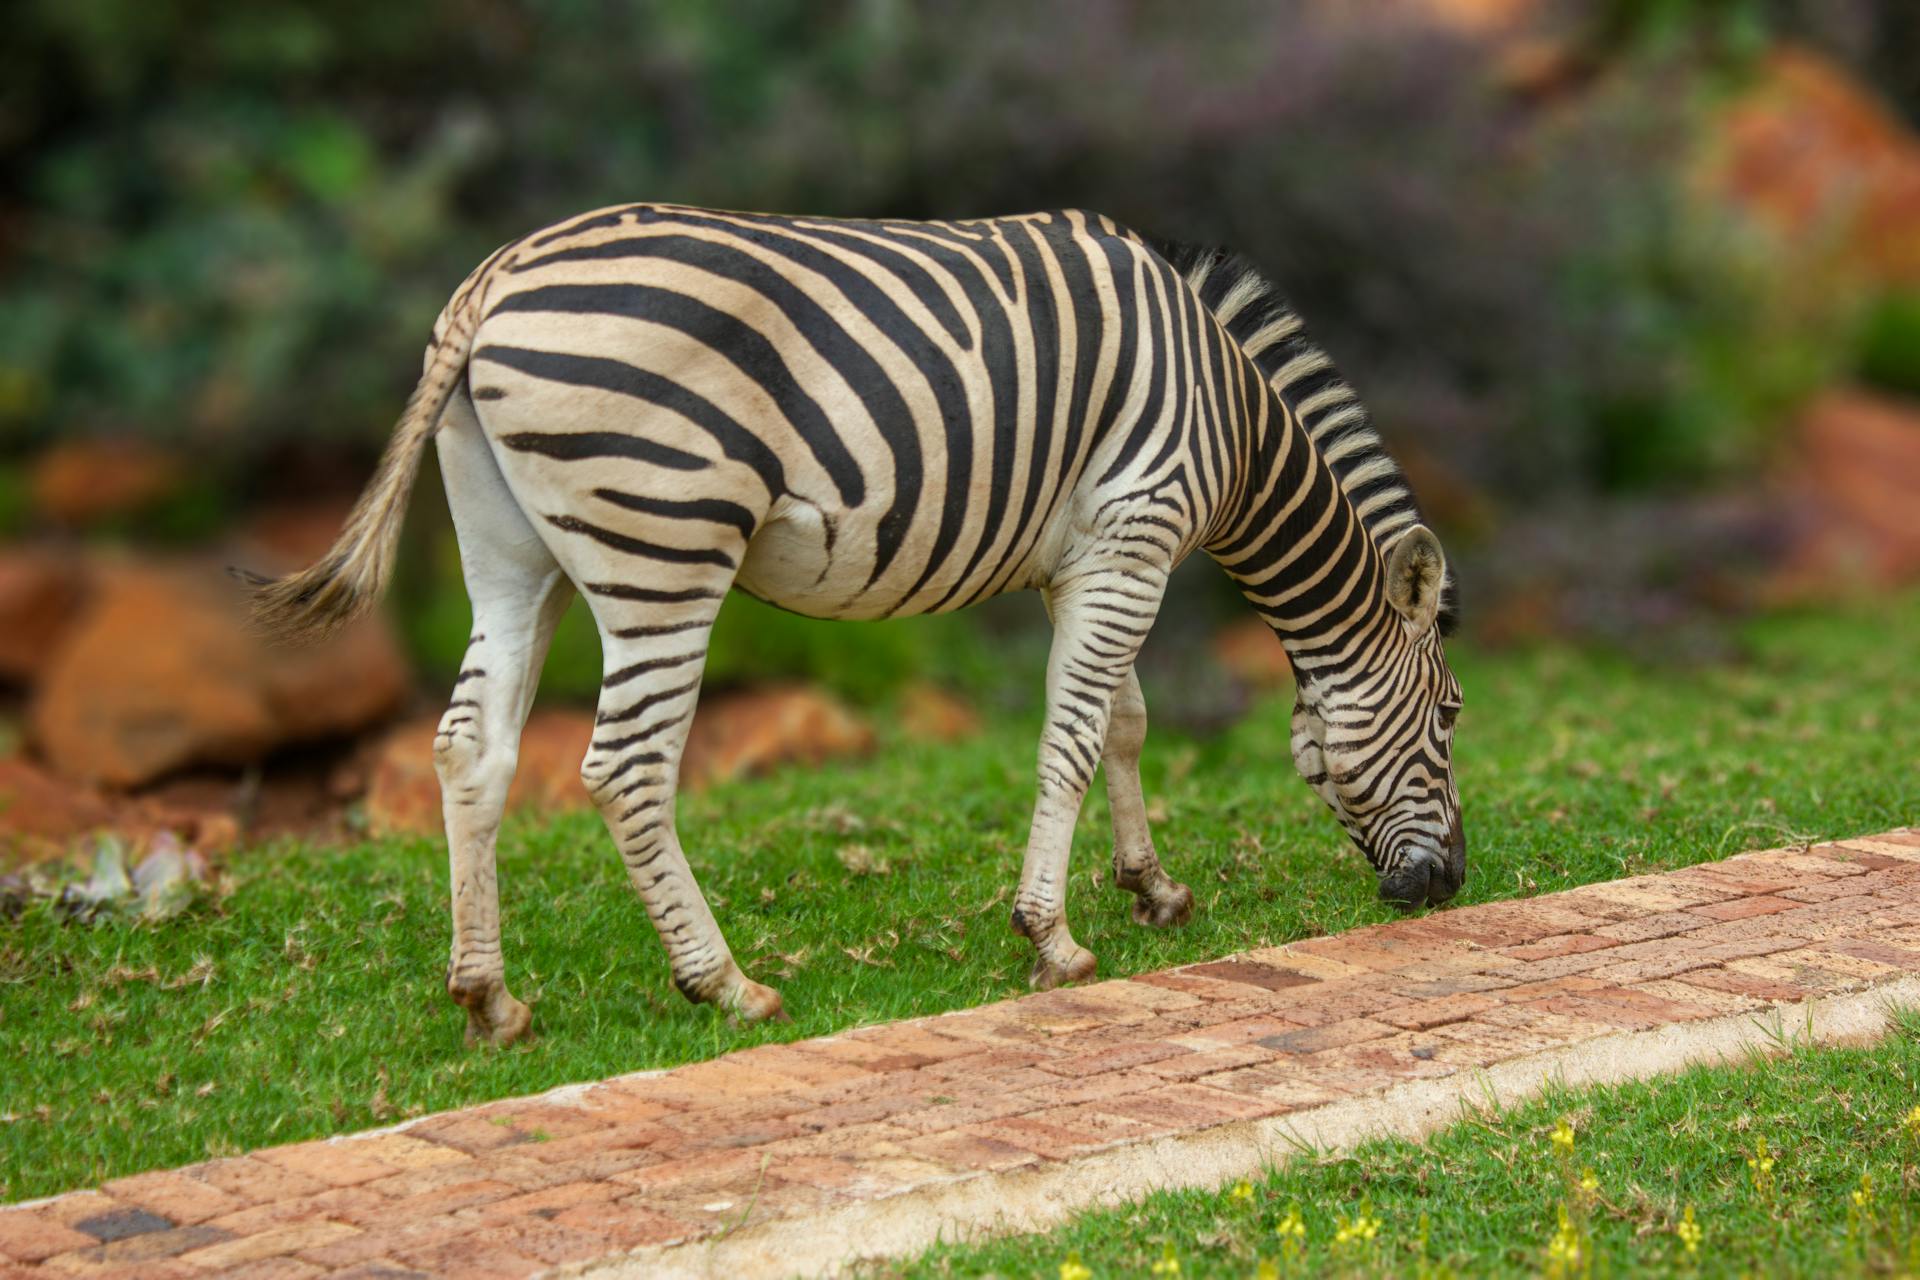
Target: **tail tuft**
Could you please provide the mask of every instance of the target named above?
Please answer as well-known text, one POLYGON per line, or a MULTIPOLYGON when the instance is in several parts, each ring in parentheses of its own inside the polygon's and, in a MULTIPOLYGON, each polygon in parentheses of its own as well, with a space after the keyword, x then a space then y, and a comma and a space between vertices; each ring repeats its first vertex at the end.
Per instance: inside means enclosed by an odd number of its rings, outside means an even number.
POLYGON ((437 343, 381 461, 378 472, 358 500, 333 546, 312 566, 276 580, 238 570, 234 573, 252 589, 251 621, 258 630, 284 642, 319 639, 372 609, 391 578, 407 502, 426 444, 431 439, 441 413, 464 371, 471 329, 455 328, 437 343))
POLYGON ((368 611, 380 596, 380 583, 367 583, 338 553, 331 553, 304 570, 276 579, 238 569, 230 571, 251 588, 250 622, 254 630, 283 643, 300 643, 320 640, 368 611))

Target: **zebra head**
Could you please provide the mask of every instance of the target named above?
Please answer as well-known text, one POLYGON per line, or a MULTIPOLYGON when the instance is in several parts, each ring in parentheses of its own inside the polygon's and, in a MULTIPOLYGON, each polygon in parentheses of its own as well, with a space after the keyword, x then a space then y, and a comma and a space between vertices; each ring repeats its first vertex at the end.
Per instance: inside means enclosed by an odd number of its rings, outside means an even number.
POLYGON ((1443 655, 1438 617, 1447 574, 1444 557, 1435 535, 1416 524, 1392 542, 1386 556, 1386 601, 1392 612, 1381 625, 1366 632, 1367 658, 1341 677, 1316 680, 1301 674, 1292 723, 1292 750, 1300 775, 1325 801, 1377 873, 1382 898, 1403 906, 1437 905, 1453 897, 1465 880, 1465 840, 1451 762, 1452 728, 1462 701, 1461 690, 1443 655))

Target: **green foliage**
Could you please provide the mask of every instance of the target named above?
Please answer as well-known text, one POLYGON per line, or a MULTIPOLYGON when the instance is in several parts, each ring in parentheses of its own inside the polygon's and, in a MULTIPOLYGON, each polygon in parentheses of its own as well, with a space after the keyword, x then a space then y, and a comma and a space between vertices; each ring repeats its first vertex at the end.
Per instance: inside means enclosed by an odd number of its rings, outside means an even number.
MULTIPOLYGON (((389 839, 337 849, 282 847, 236 858, 219 896, 164 926, 114 920, 83 928, 40 906, 0 930, 0 1079, 0 1198, 20 1198, 244 1147, 366 1127, 399 1117, 866 1023, 977 1004, 1021 992, 1031 953, 1004 925, 1032 804, 1034 716, 1000 720, 974 743, 941 749, 890 741, 873 761, 837 771, 796 770, 679 799, 678 823, 691 860, 746 971, 782 989, 793 1025, 737 1027, 674 993, 662 954, 594 814, 508 822, 499 851, 508 981, 536 1007, 536 1039, 495 1054, 462 1048, 463 1017, 444 997, 446 861, 438 840, 389 839)), ((1905 597, 1850 618, 1781 618, 1753 631, 1751 663, 1696 672, 1654 672, 1564 649, 1496 660, 1464 649, 1453 657, 1466 695, 1457 756, 1470 840, 1469 903, 1671 867, 1802 837, 1857 834, 1909 821, 1920 748, 1920 691, 1915 678, 1920 598, 1905 597)), ((1142 766, 1167 867, 1197 891, 1194 923, 1166 934, 1133 926, 1117 889, 1074 893, 1074 930, 1113 977, 1389 919, 1368 872, 1288 764, 1286 702, 1276 699, 1219 739, 1199 744, 1156 730, 1142 766)), ((1106 803, 1095 793, 1075 837, 1076 887, 1109 859, 1106 803)))
POLYGON ((1890 390, 1920 395, 1920 292, 1893 292, 1882 297, 1868 313, 1861 344, 1860 371, 1867 380, 1890 390))

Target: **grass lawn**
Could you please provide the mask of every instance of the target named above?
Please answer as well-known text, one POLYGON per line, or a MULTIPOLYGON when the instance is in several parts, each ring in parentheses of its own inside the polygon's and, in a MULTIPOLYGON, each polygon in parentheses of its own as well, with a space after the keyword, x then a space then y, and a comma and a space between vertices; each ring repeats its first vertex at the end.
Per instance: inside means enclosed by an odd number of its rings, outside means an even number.
POLYGON ((1801 1049, 1781 1058, 1696 1069, 1672 1078, 1577 1092, 1554 1092, 1513 1110, 1472 1115, 1420 1144, 1396 1139, 1369 1142, 1348 1155, 1291 1159, 1260 1181, 1214 1191, 1168 1192, 1124 1208, 1087 1214, 1051 1233, 933 1251, 912 1263, 875 1265, 862 1274, 893 1279, 988 1275, 1094 1280, 1155 1274, 1172 1251, 1182 1278, 1283 1276, 1607 1276, 1611 1275, 1796 1276, 1915 1275, 1920 1265, 1920 1019, 1908 1012, 1895 1035, 1874 1048, 1801 1049), (1553 1139, 1563 1121, 1570 1148, 1553 1139), (1687 1242, 1687 1209, 1699 1234, 1687 1242))
MULTIPOLYGON (((866 765, 828 772, 796 771, 682 800, 681 831, 713 905, 749 973, 782 989, 793 1024, 739 1028, 673 991, 662 954, 594 815, 509 825, 500 845, 508 981, 535 1008, 536 1039, 501 1052, 463 1048, 464 1017, 442 994, 447 935, 444 850, 436 840, 395 840, 342 848, 275 847, 233 860, 227 892, 168 924, 73 925, 41 907, 0 930, 0 1200, 42 1195, 149 1168, 387 1122, 407 1115, 1008 996, 1023 990, 1030 948, 1006 927, 1031 798, 1036 710, 961 747, 892 746, 866 765)), ((1857 834, 1914 820, 1920 785, 1920 595, 1843 616, 1777 618, 1750 628, 1750 662, 1711 670, 1655 671, 1569 650, 1454 659, 1467 696, 1457 760, 1471 846, 1466 902, 1535 893, 1810 837, 1857 834)), ((1164 861, 1196 891, 1200 913, 1187 929, 1159 935, 1131 925, 1126 896, 1109 885, 1105 800, 1090 799, 1077 844, 1076 932, 1112 977, 1387 919, 1370 873, 1290 767, 1284 704, 1277 702, 1204 744, 1156 733, 1143 766, 1164 861)))

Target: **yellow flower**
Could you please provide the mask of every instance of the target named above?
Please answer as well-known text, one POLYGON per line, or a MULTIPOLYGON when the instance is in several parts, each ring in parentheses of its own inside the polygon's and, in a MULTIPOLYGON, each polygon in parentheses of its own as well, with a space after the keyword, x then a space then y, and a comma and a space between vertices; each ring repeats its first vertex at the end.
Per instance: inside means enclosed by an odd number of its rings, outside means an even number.
POLYGON ((1153 1264, 1150 1270, 1153 1275, 1160 1276, 1178 1276, 1181 1272, 1181 1266, 1173 1245, 1169 1242, 1166 1246, 1161 1260, 1153 1264))
POLYGON ((1920 1139, 1920 1105, 1915 1105, 1905 1116, 1901 1123, 1901 1128, 1911 1137, 1920 1139))
POLYGON ((1685 1208, 1682 1220, 1675 1228, 1675 1233, 1681 1242, 1686 1253, 1690 1256, 1696 1255, 1704 1235, 1703 1229, 1697 1224, 1694 1207, 1690 1205, 1685 1208))
POLYGON ((1229 1194, 1232 1199, 1238 1201, 1251 1201, 1254 1196, 1254 1190, 1249 1182, 1242 1180, 1232 1187, 1229 1194))
POLYGON ((1297 1206, 1290 1208, 1286 1216, 1276 1225, 1275 1234, 1284 1241, 1302 1239, 1306 1233, 1305 1224, 1297 1206))
POLYGON ((1765 1137, 1756 1139, 1753 1155, 1748 1158, 1746 1162, 1750 1172, 1750 1179, 1755 1190, 1763 1196, 1770 1195, 1773 1189, 1772 1171, 1775 1164, 1775 1158, 1770 1154, 1765 1137))
POLYGON ((1568 1118, 1562 1117, 1557 1123, 1549 1139, 1557 1153, 1566 1156, 1571 1156, 1575 1141, 1574 1130, 1568 1118))
POLYGON ((1873 1181, 1870 1173, 1863 1172, 1859 1185, 1850 1195, 1851 1203, 1856 1210, 1864 1210, 1871 1205, 1873 1198, 1873 1181))
POLYGON ((1280 1272, 1277 1264, 1271 1260, 1263 1259, 1257 1264, 1254 1280, 1279 1280, 1280 1272))
POLYGON ((1582 1247, 1581 1234, 1563 1205, 1559 1210, 1558 1227, 1548 1246, 1550 1273, 1564 1275, 1577 1273, 1580 1265, 1582 1247))
POLYGON ((1593 1168, 1584 1168, 1578 1185, 1582 1192, 1591 1195, 1598 1191, 1599 1182, 1593 1168))
POLYGON ((1368 1206, 1363 1202, 1359 1210, 1352 1218, 1342 1217, 1338 1219, 1334 1241, 1335 1248, 1368 1244, 1374 1240, 1382 1223, 1378 1217, 1372 1216, 1368 1206))
POLYGON ((1093 1271, 1083 1263, 1077 1250, 1069 1252, 1066 1259, 1060 1264, 1058 1272, 1059 1280, 1091 1280, 1093 1271))

